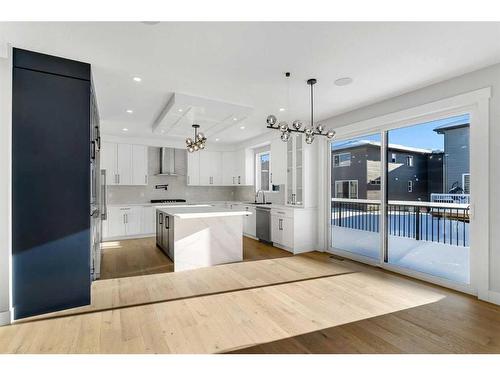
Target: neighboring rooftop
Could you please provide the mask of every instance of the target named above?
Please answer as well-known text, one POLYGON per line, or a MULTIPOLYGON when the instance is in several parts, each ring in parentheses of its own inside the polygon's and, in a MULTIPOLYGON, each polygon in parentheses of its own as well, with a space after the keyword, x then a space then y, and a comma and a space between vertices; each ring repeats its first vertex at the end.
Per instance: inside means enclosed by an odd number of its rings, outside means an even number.
POLYGON ((470 122, 470 118, 468 114, 464 114, 466 115, 462 115, 449 118, 441 120, 434 121, 438 126, 434 128, 434 131, 440 133, 444 130, 445 130, 467 126, 469 126, 470 122))
MULTIPOLYGON (((371 146, 380 147, 381 143, 377 141, 363 140, 354 140, 350 141, 346 141, 338 144, 334 144, 332 150, 335 151, 364 146, 371 146)), ((401 145, 389 143, 388 147, 389 149, 405 151, 417 153, 422 153, 429 154, 435 152, 442 152, 438 151, 429 149, 419 148, 401 145)))

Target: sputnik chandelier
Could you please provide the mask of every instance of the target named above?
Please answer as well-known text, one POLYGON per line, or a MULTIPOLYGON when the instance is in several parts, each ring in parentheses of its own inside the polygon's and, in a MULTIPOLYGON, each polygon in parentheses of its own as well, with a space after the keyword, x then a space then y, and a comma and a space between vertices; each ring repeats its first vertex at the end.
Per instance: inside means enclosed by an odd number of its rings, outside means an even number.
POLYGON ((191 153, 195 151, 201 150, 205 148, 205 144, 207 139, 202 132, 198 133, 198 129, 200 128, 200 125, 196 124, 191 125, 194 129, 194 138, 186 138, 187 151, 191 153))
MULTIPOLYGON (((336 133, 332 130, 325 130, 322 124, 314 125, 314 99, 313 86, 317 83, 316 79, 312 78, 307 80, 307 84, 310 85, 311 97, 311 117, 310 126, 303 127, 301 120, 293 120, 291 128, 288 123, 289 122, 283 121, 278 122, 276 115, 269 115, 266 120, 267 124, 267 128, 279 130, 281 133, 281 140, 287 143, 290 138, 292 132, 301 133, 305 133, 305 140, 307 144, 311 144, 313 142, 316 135, 325 136, 329 139, 333 138, 336 133)), ((288 71, 285 75, 287 80, 291 79, 288 71)), ((288 102, 286 110, 289 111, 289 104, 288 102)))

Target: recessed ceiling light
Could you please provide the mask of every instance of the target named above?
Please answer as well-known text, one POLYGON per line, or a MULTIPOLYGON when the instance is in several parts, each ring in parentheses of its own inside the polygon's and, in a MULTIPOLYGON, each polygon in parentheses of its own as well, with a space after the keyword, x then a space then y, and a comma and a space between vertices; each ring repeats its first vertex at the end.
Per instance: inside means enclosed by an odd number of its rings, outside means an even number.
POLYGON ((139 77, 133 77, 133 80, 136 82, 140 82, 143 80, 139 77))
POLYGON ((285 108, 279 108, 280 113, 281 112, 285 111, 285 108))
POLYGON ((334 84, 338 86, 345 86, 351 84, 353 81, 353 79, 349 77, 343 77, 334 81, 334 84))
POLYGON ((128 113, 131 114, 133 113, 133 110, 129 109, 125 111, 128 113))
POLYGON ((178 109, 178 112, 182 112, 183 110, 182 109, 178 109))
POLYGON ((161 133, 164 133, 165 131, 166 130, 161 130, 161 133))
POLYGON ((215 141, 218 142, 219 140, 219 138, 215 138, 215 141))
POLYGON ((234 122, 235 121, 239 120, 237 118, 233 118, 234 122))
POLYGON ((128 130, 128 128, 123 128, 122 130, 125 132, 129 131, 128 130))
POLYGON ((241 126, 240 129, 243 130, 245 129, 245 126, 241 126))

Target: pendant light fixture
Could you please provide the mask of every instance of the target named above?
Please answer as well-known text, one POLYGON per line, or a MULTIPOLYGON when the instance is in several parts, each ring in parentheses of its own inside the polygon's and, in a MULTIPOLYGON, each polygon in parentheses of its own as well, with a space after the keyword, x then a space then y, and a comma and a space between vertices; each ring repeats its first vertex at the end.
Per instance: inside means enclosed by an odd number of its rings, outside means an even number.
POLYGON ((196 124, 191 125, 194 129, 194 138, 188 138, 186 139, 187 151, 191 153, 195 151, 201 150, 205 148, 205 144, 207 139, 202 132, 198 133, 198 129, 200 128, 200 125, 196 124))
MULTIPOLYGON (((304 133, 306 137, 305 140, 307 144, 311 144, 313 142, 316 135, 325 136, 329 139, 333 138, 336 133, 332 130, 325 131, 324 127, 320 124, 314 125, 314 95, 313 86, 317 83, 316 79, 312 78, 307 80, 307 84, 310 86, 311 108, 311 119, 310 126, 303 127, 301 120, 293 120, 291 128, 288 123, 289 122, 283 121, 278 122, 276 115, 269 115, 266 120, 267 124, 267 128, 279 130, 281 133, 281 141, 287 142, 290 138, 291 132, 304 133)), ((288 71, 285 75, 286 79, 289 80, 291 75, 288 71)))

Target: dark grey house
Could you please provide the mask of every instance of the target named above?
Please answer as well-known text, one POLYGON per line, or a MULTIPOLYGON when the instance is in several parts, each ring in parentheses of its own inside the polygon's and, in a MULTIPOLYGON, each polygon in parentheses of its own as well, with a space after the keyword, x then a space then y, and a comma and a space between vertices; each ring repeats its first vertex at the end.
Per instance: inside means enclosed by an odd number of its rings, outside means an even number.
MULTIPOLYGON (((388 148, 388 194, 390 200, 418 200, 429 201, 431 193, 441 193, 443 188, 443 152, 391 144, 388 148)), ((351 141, 334 148, 332 152, 332 196, 337 198, 364 199, 380 199, 380 143, 372 141, 351 141)))
POLYGON ((458 188, 458 193, 470 194, 470 190, 469 141, 470 128, 469 119, 467 118, 445 124, 434 129, 434 131, 444 136, 444 193, 450 192, 450 190, 458 188))

